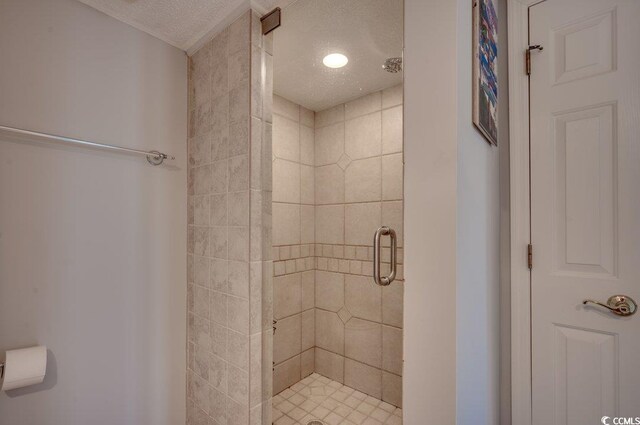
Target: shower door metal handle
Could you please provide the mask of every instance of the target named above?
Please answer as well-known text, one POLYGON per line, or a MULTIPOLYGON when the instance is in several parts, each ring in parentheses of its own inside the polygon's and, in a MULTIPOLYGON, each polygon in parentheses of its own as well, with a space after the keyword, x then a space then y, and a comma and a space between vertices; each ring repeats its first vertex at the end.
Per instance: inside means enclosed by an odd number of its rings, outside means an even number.
POLYGON ((376 230, 374 237, 374 251, 373 266, 374 282, 378 285, 383 286, 387 286, 395 280, 397 268, 397 239, 396 232, 392 229, 386 226, 383 226, 376 230), (380 240, 382 235, 389 235, 391 242, 390 260, 391 268, 389 276, 381 276, 380 272, 381 262, 381 249, 380 240))

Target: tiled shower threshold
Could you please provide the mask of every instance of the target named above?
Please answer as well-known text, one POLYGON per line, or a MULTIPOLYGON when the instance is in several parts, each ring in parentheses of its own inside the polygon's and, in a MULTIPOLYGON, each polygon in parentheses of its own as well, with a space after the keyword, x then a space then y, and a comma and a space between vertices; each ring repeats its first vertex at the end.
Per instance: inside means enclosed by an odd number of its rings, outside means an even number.
POLYGON ((396 425, 402 425, 402 409, 353 389, 316 373, 314 373, 273 397, 273 424, 278 425, 306 425, 314 420, 318 420, 327 425, 379 425, 383 424, 396 425))

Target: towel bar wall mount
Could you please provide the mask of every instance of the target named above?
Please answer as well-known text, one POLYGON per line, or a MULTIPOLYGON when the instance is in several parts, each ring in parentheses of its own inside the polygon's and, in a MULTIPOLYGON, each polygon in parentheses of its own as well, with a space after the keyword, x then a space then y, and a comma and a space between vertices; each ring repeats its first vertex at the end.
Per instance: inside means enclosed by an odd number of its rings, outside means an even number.
POLYGON ((0 126, 0 130, 9 133, 17 135, 36 137, 75 145, 114 151, 138 155, 144 155, 149 163, 154 166, 163 164, 164 160, 175 160, 175 156, 170 156, 164 153, 154 150, 150 151, 146 151, 128 148, 112 145, 94 142, 77 139, 61 136, 27 130, 4 126, 0 126))

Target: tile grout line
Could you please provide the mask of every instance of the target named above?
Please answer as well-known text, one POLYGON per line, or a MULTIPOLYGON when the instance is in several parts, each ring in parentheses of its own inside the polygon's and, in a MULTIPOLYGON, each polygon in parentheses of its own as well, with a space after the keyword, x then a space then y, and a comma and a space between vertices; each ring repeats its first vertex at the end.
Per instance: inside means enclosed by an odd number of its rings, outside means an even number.
MULTIPOLYGON (((384 160, 382 155, 384 151, 384 113, 382 109, 383 104, 382 93, 380 99, 380 105, 381 109, 380 116, 380 178, 381 185, 380 186, 380 197, 381 201, 380 208, 380 225, 384 227, 384 211, 383 207, 384 193, 384 181, 383 162, 384 160)), ((381 363, 381 370, 384 367, 384 357, 385 349, 384 351, 383 324, 380 328, 380 339, 381 355, 380 359, 381 363)), ((385 291, 380 287, 381 296, 380 309, 380 315, 381 321, 383 321, 384 313, 384 308, 383 306, 384 302, 383 298, 385 291)), ((383 372, 381 371, 380 376, 380 380, 381 398, 384 393, 383 376, 383 372)))
MULTIPOLYGON (((346 169, 342 171, 344 192, 343 205, 343 246, 347 241, 346 235, 347 231, 346 202, 346 169)), ((346 103, 341 106, 342 113, 343 133, 343 150, 342 155, 347 155, 346 150, 347 139, 346 130, 346 103)), ((345 360, 346 356, 343 356, 342 362, 343 366, 342 371, 342 382, 346 383, 346 362, 345 360)), ((346 290, 345 278, 343 276, 343 300, 346 300, 347 295, 346 290)), ((346 354, 346 339, 343 337, 342 351, 346 354)), ((343 323, 343 336, 346 329, 346 323, 343 323)))
MULTIPOLYGON (((302 151, 301 134, 302 120, 301 115, 302 113, 301 106, 296 104, 298 112, 298 138, 297 142, 298 146, 298 166, 300 178, 299 182, 299 198, 300 230, 300 245, 302 245, 303 222, 302 217, 302 176, 302 151)), ((298 375, 298 379, 302 380, 302 343, 303 337, 302 316, 302 312, 300 312, 300 345, 297 350, 299 352, 300 360, 300 366, 298 375)), ((300 308, 302 311, 302 278, 300 284, 300 308)))

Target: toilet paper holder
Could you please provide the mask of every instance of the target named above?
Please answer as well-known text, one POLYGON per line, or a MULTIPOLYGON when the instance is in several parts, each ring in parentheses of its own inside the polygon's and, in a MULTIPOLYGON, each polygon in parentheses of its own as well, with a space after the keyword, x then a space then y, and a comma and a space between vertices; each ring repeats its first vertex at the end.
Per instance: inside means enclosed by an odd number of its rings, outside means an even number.
POLYGON ((6 391, 42 383, 46 374, 47 350, 47 346, 34 346, 26 348, 7 350, 4 356, 0 362, 0 391, 6 391))

